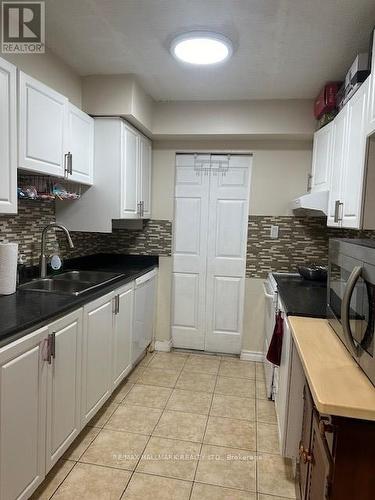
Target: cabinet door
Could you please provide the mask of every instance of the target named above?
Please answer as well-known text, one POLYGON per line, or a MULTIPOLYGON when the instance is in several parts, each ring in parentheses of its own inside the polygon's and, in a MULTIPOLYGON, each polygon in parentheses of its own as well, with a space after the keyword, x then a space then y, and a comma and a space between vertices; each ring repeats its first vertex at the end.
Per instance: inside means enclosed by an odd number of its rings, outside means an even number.
POLYGON ((318 191, 329 190, 329 185, 331 169, 332 139, 333 124, 332 121, 314 134, 312 167, 312 176, 311 191, 318 191))
POLYGON ((375 132, 375 32, 374 34, 373 42, 372 59, 372 72, 369 78, 369 97, 368 106, 367 127, 367 134, 371 134, 375 132))
POLYGON ((310 476, 307 485, 306 500, 320 500, 329 498, 329 492, 331 477, 331 457, 324 437, 321 436, 319 429, 319 424, 317 416, 315 414, 313 417, 311 444, 311 452, 308 454, 307 458, 310 463, 310 476))
POLYGON ((46 444, 46 473, 54 465, 78 434, 81 428, 80 410, 81 390, 81 354, 82 332, 82 311, 79 310, 50 325, 48 330, 50 337, 54 344, 51 362, 48 366, 47 387, 47 421, 46 444))
POLYGON ((111 376, 112 371, 111 367, 112 351, 113 323, 113 300, 114 294, 110 293, 85 306, 84 309, 84 316, 82 364, 82 427, 90 420, 108 397, 112 391, 111 376))
POLYGON ((339 227, 341 224, 340 217, 341 219, 341 199, 343 175, 347 158, 347 144, 346 140, 347 134, 347 128, 348 108, 347 106, 334 118, 333 126, 332 159, 331 175, 330 186, 327 225, 331 227, 339 227))
POLYGON ((19 72, 19 150, 18 167, 22 169, 57 176, 64 176, 64 162, 66 131, 67 98, 22 72, 19 72))
POLYGON ((139 180, 140 178, 139 193, 139 199, 142 203, 142 217, 145 219, 149 219, 151 216, 151 186, 152 164, 152 150, 151 141, 145 137, 140 136, 140 173, 139 180))
POLYGON ((134 320, 132 344, 132 362, 135 363, 140 356, 151 342, 153 337, 156 290, 156 279, 157 271, 152 271, 141 277, 136 280, 134 315, 134 320))
POLYGON ((305 384, 303 392, 303 398, 304 402, 303 411, 302 430, 299 450, 300 462, 299 460, 300 478, 300 491, 302 500, 306 500, 306 491, 308 484, 310 468, 310 462, 307 461, 305 453, 310 454, 310 450, 312 429, 313 407, 313 403, 311 395, 307 385, 305 384))
POLYGON ((121 172, 122 181, 121 198, 121 212, 119 218, 130 219, 139 218, 140 216, 138 193, 139 191, 139 133, 135 130, 123 124, 123 158, 121 172))
POLYGON ((275 398, 275 407, 277 415, 278 427, 279 432, 280 450, 283 455, 287 436, 287 419, 288 409, 289 391, 291 362, 291 341, 292 343, 290 328, 285 314, 284 316, 284 322, 283 337, 282 350, 278 376, 278 386, 275 398))
POLYGON ((128 373, 131 367, 131 345, 133 322, 133 310, 134 288, 134 284, 132 283, 115 292, 116 296, 116 305, 114 321, 113 355, 113 385, 116 387, 128 373))
POLYGON ((45 414, 46 364, 43 360, 44 347, 48 328, 44 328, 0 350, 0 496, 1 500, 27 499, 43 480, 45 468, 45 414))
POLYGON ((71 162, 72 172, 68 177, 70 180, 85 184, 92 185, 93 181, 94 140, 94 119, 70 103, 68 106, 68 138, 67 149, 71 154, 71 162))
POLYGON ((365 161, 366 151, 365 122, 367 109, 366 108, 368 96, 368 88, 369 78, 361 87, 348 103, 347 151, 347 160, 345 164, 342 188, 342 195, 341 199, 343 204, 342 215, 342 227, 360 229, 362 216, 362 204, 364 180, 365 161))
POLYGON ((0 180, 0 213, 13 214, 17 213, 17 134, 16 91, 16 68, 15 66, 0 58, 0 180))

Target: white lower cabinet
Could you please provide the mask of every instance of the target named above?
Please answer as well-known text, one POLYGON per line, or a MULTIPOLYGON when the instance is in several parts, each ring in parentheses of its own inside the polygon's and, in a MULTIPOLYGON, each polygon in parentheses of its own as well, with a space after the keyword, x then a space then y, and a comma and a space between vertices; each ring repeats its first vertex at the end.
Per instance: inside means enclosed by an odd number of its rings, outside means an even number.
POLYGON ((20 500, 27 499, 44 479, 45 471, 45 457, 46 385, 47 365, 43 359, 46 349, 48 329, 45 327, 7 346, 0 350, 0 496, 1 500, 20 500))
POLYGON ((132 339, 131 359, 132 363, 136 363, 139 358, 147 347, 152 341, 153 335, 154 317, 156 293, 157 271, 153 270, 136 280, 135 285, 134 323, 134 329, 132 339))
POLYGON ((132 366, 131 361, 131 346, 133 327, 134 286, 133 282, 116 291, 115 300, 115 312, 113 338, 113 375, 112 380, 114 389, 120 383, 130 370, 132 366))
MULTIPOLYGON (((131 351, 134 323, 134 292, 135 282, 131 282, 40 329, 0 349, 0 500, 25 500, 29 498, 50 470, 85 426, 132 368, 131 351)), ((142 341, 143 351, 152 338, 157 271, 151 271, 141 283, 142 298, 139 310, 143 315, 142 341)))
POLYGON ((47 375, 47 416, 46 439, 46 474, 57 461, 77 436, 81 429, 80 407, 81 393, 81 355, 82 333, 82 310, 79 310, 57 321, 48 327, 48 333, 52 348, 51 356, 48 364, 47 375))
POLYGON ((109 396, 112 390, 110 379, 111 375, 112 339, 113 335, 114 291, 90 303, 84 307, 83 353, 82 360, 82 426, 86 425, 109 396))

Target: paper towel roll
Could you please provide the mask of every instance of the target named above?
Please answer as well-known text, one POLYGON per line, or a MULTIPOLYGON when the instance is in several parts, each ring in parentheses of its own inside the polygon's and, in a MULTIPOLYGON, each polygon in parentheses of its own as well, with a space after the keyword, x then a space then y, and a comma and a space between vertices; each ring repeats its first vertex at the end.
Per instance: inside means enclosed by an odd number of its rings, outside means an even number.
POLYGON ((16 292, 17 274, 18 250, 18 243, 0 243, 0 295, 8 295, 16 292))

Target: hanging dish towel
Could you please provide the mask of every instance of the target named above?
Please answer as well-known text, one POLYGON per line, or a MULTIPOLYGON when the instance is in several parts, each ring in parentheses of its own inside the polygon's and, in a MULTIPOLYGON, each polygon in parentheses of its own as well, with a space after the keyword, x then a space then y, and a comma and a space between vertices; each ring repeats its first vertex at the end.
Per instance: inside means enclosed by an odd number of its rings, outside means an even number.
POLYGON ((280 367, 281 354, 282 350, 283 332, 283 319, 280 310, 276 315, 276 320, 272 338, 269 347, 266 357, 268 361, 280 367))

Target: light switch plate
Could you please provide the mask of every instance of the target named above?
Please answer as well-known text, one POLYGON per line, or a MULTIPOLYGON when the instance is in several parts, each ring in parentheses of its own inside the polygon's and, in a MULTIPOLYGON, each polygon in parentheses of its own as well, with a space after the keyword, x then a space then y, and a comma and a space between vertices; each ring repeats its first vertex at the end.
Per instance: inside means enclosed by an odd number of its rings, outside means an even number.
POLYGON ((279 235, 279 226, 275 225, 271 225, 270 231, 270 235, 271 239, 278 239, 279 235))

